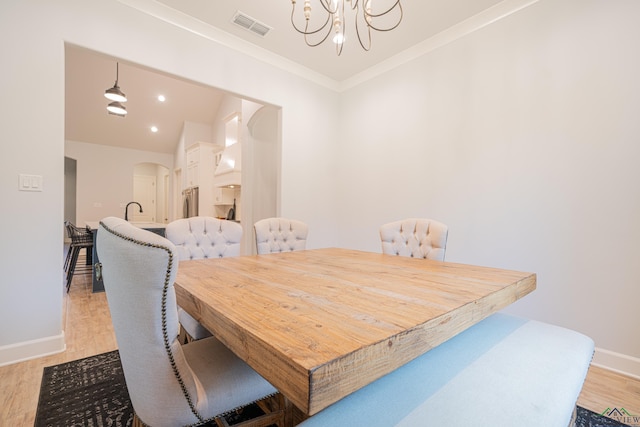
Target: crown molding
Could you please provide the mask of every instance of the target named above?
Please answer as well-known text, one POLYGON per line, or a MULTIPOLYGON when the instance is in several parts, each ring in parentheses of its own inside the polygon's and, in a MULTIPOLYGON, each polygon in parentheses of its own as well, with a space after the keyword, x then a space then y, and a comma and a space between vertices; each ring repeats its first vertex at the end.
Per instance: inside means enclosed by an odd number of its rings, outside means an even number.
POLYGON ((118 2, 163 21, 242 53, 285 71, 291 73, 329 89, 338 92, 343 92, 411 61, 482 28, 538 2, 540 0, 505 0, 387 59, 343 81, 337 81, 288 59, 246 41, 154 0, 117 0, 118 2))
POLYGON ((263 48, 253 44, 184 13, 154 0, 116 0, 120 3, 136 10, 197 35, 249 56, 325 87, 338 92, 339 82, 326 76, 263 48))
POLYGON ((411 61, 478 30, 512 14, 535 3, 540 0, 505 0, 427 39, 351 77, 340 82, 338 91, 342 92, 347 90, 411 61))

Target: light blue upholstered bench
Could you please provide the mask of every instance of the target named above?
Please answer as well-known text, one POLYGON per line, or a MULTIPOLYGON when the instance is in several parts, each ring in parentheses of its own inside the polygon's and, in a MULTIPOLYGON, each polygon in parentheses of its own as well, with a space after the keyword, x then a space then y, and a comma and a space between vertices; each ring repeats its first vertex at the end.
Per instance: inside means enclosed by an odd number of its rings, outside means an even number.
POLYGON ((568 427, 572 421, 578 396, 581 390, 594 350, 594 342, 582 334, 556 326, 502 314, 495 314, 400 368, 339 401, 303 422, 299 427, 358 427, 413 427, 426 426, 449 427, 459 426, 524 427, 568 427))

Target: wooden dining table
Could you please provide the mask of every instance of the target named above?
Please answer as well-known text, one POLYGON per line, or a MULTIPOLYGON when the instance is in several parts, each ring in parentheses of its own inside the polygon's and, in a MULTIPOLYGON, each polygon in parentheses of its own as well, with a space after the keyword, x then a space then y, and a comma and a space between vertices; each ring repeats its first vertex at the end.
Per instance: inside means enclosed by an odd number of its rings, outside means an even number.
POLYGON ((175 284, 177 303, 201 323, 236 354, 272 384, 304 414, 312 415, 419 356, 534 290, 536 286, 536 274, 508 270, 395 256, 346 249, 330 248, 263 255, 180 261, 175 284))

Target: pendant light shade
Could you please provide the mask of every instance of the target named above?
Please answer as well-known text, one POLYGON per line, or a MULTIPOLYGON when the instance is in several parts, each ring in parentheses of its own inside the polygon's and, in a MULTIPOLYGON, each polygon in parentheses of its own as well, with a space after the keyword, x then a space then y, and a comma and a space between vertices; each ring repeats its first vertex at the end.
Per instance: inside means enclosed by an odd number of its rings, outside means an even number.
POLYGON ((113 87, 106 90, 104 96, 108 99, 112 101, 121 102, 126 102, 127 100, 126 95, 121 91, 118 85, 119 65, 120 64, 116 63, 117 68, 116 69, 116 79, 113 87))
POLYGON ((115 101, 108 104, 107 109, 109 113, 123 117, 126 116, 127 112, 125 107, 119 102, 115 101))
POLYGON ((104 96, 108 99, 112 101, 121 102, 126 102, 127 100, 126 95, 122 92, 117 84, 117 80, 116 83, 113 87, 106 90, 104 96))

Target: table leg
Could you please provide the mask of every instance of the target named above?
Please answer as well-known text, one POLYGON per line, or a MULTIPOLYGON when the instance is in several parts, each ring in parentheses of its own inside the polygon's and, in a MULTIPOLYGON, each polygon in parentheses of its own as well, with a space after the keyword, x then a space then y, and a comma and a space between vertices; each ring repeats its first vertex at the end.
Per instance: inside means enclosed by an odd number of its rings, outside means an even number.
POLYGON ((293 427, 299 424, 306 419, 310 417, 298 408, 287 398, 283 396, 284 400, 285 418, 285 427, 293 427))

